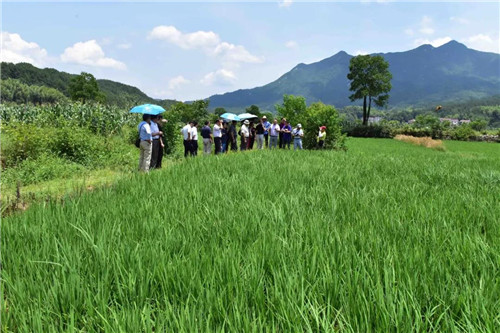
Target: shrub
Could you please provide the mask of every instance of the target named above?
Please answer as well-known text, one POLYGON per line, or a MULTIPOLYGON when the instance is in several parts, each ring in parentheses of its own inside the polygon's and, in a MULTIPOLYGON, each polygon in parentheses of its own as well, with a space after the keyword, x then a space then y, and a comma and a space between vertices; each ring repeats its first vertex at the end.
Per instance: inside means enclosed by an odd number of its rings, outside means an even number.
POLYGON ((85 171, 85 167, 76 163, 70 162, 62 158, 43 153, 37 159, 29 158, 23 161, 15 168, 9 168, 2 172, 2 183, 5 185, 9 184, 12 185, 20 181, 22 185, 27 185, 58 178, 68 178, 77 173, 81 173, 85 171))
POLYGON ((301 117, 300 116, 304 130, 304 138, 303 140, 304 148, 309 149, 313 149, 317 147, 317 137, 320 126, 327 126, 327 131, 325 146, 326 149, 346 150, 345 142, 346 140, 346 135, 341 133, 340 119, 337 111, 333 106, 327 105, 317 101, 309 106, 301 117))
POLYGON ((321 102, 312 103, 309 107, 306 107, 305 99, 301 96, 285 95, 283 99, 283 104, 274 106, 281 117, 284 117, 294 126, 301 122, 304 131, 303 146, 306 149, 313 149, 317 147, 317 137, 320 126, 327 126, 327 135, 324 148, 328 149, 345 150, 345 145, 346 135, 341 133, 341 120, 337 111, 333 106, 324 104, 321 102))
POLYGON ((451 133, 451 138, 455 140, 466 141, 470 139, 476 135, 475 131, 469 126, 471 125, 464 124, 463 125, 456 127, 451 133))
POLYGON ((363 125, 359 124, 351 127, 348 132, 348 136, 358 137, 381 138, 389 138, 393 137, 393 131, 390 126, 378 124, 363 125))
POLYGON ((72 128, 64 127, 57 130, 53 140, 50 144, 49 149, 52 153, 58 156, 80 164, 90 165, 102 154, 106 152, 104 141, 104 139, 97 136, 93 135, 87 130, 80 128, 72 128))

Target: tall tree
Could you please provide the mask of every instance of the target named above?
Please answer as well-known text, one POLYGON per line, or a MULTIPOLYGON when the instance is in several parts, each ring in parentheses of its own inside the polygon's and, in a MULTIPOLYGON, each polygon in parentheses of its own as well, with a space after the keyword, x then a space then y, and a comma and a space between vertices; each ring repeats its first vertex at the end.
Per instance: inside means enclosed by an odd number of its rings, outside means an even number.
POLYGON ((90 100, 101 102, 105 102, 105 96, 99 89, 99 87, 95 78, 92 74, 83 72, 77 76, 72 78, 69 85, 69 92, 72 99, 80 101, 83 103, 90 100))
POLYGON ((307 107, 305 98, 303 96, 283 95, 283 104, 276 104, 275 108, 279 116, 285 118, 289 121, 293 123, 300 122, 301 117, 306 111, 307 107))
POLYGON ((253 114, 259 117, 259 118, 261 117, 261 113, 259 107, 255 105, 251 105, 251 106, 246 108, 245 111, 248 113, 253 114))
POLYGON ((361 55, 351 58, 350 62, 349 71, 347 78, 351 80, 350 91, 355 92, 348 97, 353 101, 363 98, 363 125, 367 125, 370 114, 372 99, 376 106, 382 107, 387 105, 389 97, 388 93, 392 87, 390 82, 392 75, 389 70, 389 63, 381 56, 361 55))
POLYGON ((217 115, 219 118, 222 114, 226 113, 226 112, 225 108, 221 107, 217 107, 216 109, 215 107, 214 114, 217 115))

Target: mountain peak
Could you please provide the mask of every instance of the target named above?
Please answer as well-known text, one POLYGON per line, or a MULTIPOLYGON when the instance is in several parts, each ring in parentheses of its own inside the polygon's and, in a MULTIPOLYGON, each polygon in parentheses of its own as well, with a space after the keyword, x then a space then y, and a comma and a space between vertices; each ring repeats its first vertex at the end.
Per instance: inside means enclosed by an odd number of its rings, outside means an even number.
POLYGON ((348 56, 350 55, 346 52, 342 50, 343 51, 340 51, 333 56, 348 56))
POLYGON ((458 49, 467 49, 467 47, 465 45, 454 40, 452 40, 438 47, 439 49, 444 48, 451 49, 449 48, 458 49))

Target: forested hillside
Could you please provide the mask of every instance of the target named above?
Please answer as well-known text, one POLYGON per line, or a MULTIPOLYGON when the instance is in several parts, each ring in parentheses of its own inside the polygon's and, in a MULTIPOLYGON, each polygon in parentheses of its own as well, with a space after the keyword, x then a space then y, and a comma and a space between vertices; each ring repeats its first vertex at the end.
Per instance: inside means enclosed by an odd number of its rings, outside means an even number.
MULTIPOLYGON (((16 64, 1 62, 1 77, 2 81, 9 79, 16 79, 21 83, 30 86, 35 86, 53 88, 58 90, 65 96, 69 96, 68 86, 71 80, 76 75, 63 72, 50 68, 41 69, 27 63, 20 63, 16 64)), ((165 107, 168 107, 176 102, 172 100, 157 100, 150 97, 137 88, 132 86, 109 80, 102 79, 97 81, 100 89, 105 95, 107 104, 115 105, 128 108, 136 104, 151 103, 159 104, 165 107)), ((10 101, 3 95, 2 101, 10 101)), ((13 102, 26 102, 22 100, 13 100, 13 102)))

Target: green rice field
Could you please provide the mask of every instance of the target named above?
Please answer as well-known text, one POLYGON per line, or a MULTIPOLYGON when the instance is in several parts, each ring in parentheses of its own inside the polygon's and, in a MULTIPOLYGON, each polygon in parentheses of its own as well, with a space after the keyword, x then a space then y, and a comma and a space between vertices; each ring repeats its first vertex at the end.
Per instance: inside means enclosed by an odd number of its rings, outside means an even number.
POLYGON ((2 295, 1 332, 500 332, 500 144, 445 141, 446 151, 438 151, 387 139, 348 139, 348 152, 320 151, 255 151, 189 159, 152 173, 118 181, 115 185, 56 202, 35 204, 26 211, 3 219, 1 233, 2 295))

